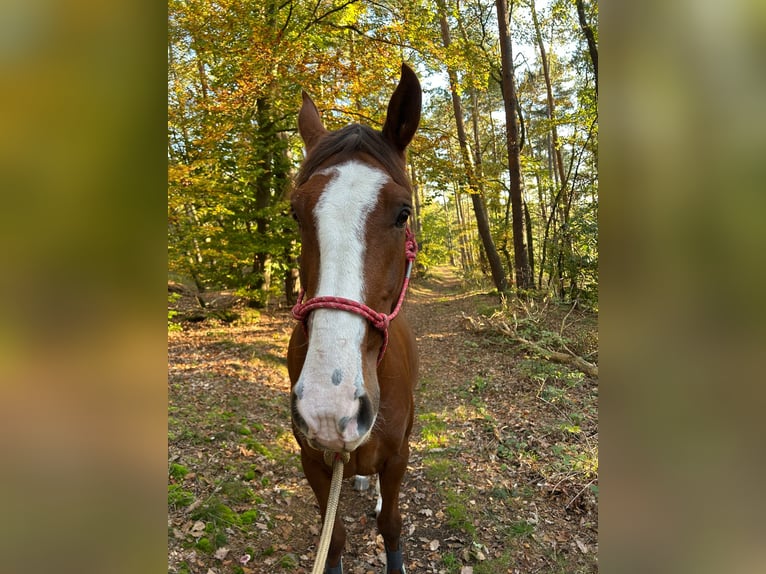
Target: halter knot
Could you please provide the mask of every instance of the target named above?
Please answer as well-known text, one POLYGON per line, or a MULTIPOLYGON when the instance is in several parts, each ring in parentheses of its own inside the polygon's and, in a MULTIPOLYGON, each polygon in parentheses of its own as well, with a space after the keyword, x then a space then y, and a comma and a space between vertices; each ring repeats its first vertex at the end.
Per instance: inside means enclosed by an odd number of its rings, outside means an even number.
POLYGON ((308 317, 312 310, 323 308, 341 310, 359 315, 368 321, 383 334, 383 343, 379 352, 377 364, 381 362, 388 344, 388 330, 390 323, 398 314, 401 308, 409 283, 412 265, 416 257, 418 248, 415 236, 407 226, 406 231, 405 256, 407 263, 404 281, 395 307, 390 314, 380 313, 360 302, 340 297, 330 296, 313 297, 304 303, 305 290, 301 289, 296 303, 291 310, 292 316, 303 324, 304 331, 308 335, 307 325, 308 317))
POLYGON ((373 326, 382 331, 387 330, 390 323, 390 317, 382 313, 377 319, 377 320, 373 322, 373 326))

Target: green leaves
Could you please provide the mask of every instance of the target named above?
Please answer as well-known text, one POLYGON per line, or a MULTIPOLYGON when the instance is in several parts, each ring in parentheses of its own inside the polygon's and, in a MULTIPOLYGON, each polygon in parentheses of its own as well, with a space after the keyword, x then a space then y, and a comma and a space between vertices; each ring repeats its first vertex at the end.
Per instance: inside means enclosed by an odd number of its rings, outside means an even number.
MULTIPOLYGON (((380 129, 385 113, 385 104, 397 80, 402 60, 414 66, 424 87, 424 109, 420 128, 408 153, 420 196, 419 262, 424 268, 454 260, 469 275, 481 272, 481 247, 471 209, 446 79, 447 66, 453 70, 463 106, 470 150, 487 207, 491 235, 498 246, 505 247, 503 266, 514 266, 509 250, 513 237, 507 216, 509 175, 499 71, 495 3, 443 1, 452 39, 445 49, 441 40, 438 4, 433 0, 395 0, 376 3, 342 0, 316 2, 171 0, 168 7, 168 253, 170 270, 206 288, 246 289, 264 299, 281 291, 283 275, 296 265, 300 239, 285 209, 293 175, 303 155, 296 127, 301 88, 311 93, 329 130, 357 121, 380 129)), ((555 113, 551 118, 529 4, 515 2, 510 30, 515 49, 515 74, 525 142, 520 161, 530 232, 524 241, 532 243, 536 287, 596 304, 597 294, 598 124, 592 68, 572 0, 557 0, 537 10, 549 62, 555 113), (550 167, 557 151, 565 168, 566 182, 550 167), (550 143, 552 129, 558 129, 558 151, 550 143)), ((597 25, 597 4, 585 3, 589 23, 597 25)))

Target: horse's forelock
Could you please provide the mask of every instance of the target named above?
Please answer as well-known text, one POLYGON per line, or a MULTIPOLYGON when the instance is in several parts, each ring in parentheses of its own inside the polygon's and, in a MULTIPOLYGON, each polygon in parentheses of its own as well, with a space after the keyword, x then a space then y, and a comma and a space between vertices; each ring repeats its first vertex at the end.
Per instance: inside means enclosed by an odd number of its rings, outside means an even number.
POLYGON ((380 133, 367 126, 359 124, 352 124, 326 135, 318 142, 301 166, 295 180, 295 185, 299 186, 306 182, 318 169, 328 167, 327 162, 331 160, 333 164, 339 164, 352 159, 359 159, 359 154, 365 154, 377 161, 395 182, 402 186, 409 187, 409 181, 407 177, 403 156, 384 139, 380 133))

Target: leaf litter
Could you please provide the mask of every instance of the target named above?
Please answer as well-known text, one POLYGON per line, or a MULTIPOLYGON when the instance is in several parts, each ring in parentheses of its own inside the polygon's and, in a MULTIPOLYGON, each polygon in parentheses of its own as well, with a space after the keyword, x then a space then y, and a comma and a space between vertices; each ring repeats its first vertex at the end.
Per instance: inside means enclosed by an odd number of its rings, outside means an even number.
MULTIPOLYGON (((497 297, 481 291, 468 292, 450 270, 434 269, 427 278, 415 277, 405 308, 418 340, 421 366, 409 466, 400 497, 406 562, 410 573, 598 572, 597 381, 531 355, 528 350, 495 336, 466 328, 464 316, 484 316, 498 306, 497 297)), ((246 308, 232 325, 208 320, 168 334, 169 374, 169 459, 189 472, 169 475, 168 572, 254 573, 280 571, 310 573, 321 527, 317 503, 300 469, 299 451, 291 433, 285 355, 293 322, 287 308, 248 313, 246 308)), ((358 492, 348 483, 342 488, 341 515, 349 536, 343 560, 346 573, 382 572, 386 554, 374 520, 374 491, 358 492)), ((597 342, 596 319, 583 312, 574 337, 597 342)), ((563 307, 550 323, 556 325, 569 310, 563 307)))

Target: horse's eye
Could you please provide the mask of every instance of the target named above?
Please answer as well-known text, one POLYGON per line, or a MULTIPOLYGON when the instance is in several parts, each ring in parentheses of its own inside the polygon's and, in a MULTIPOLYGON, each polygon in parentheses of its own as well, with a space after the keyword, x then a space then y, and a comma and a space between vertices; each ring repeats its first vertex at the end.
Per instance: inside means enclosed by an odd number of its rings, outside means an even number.
POLYGON ((396 227, 401 228, 405 226, 409 217, 410 213, 410 208, 403 208, 400 212, 395 223, 396 227))
POLYGON ((296 212, 294 207, 291 204, 290 211, 291 217, 297 222, 299 222, 299 220, 296 212))

